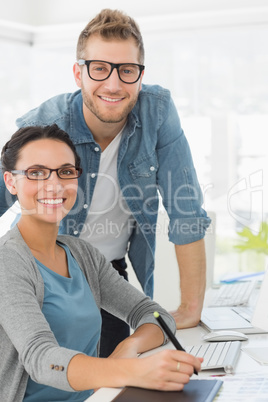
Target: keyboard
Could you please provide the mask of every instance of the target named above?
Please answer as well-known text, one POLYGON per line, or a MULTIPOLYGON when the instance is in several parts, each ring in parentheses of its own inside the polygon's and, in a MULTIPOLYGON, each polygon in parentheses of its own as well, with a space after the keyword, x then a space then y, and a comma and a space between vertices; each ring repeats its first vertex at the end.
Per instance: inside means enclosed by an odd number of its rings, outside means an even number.
POLYGON ((246 306, 248 303, 251 295, 255 287, 256 283, 255 281, 242 281, 229 284, 222 284, 218 290, 213 291, 213 296, 209 303, 208 307, 217 307, 240 306, 246 306))
POLYGON ((235 366, 240 353, 241 343, 240 341, 232 341, 228 342, 217 342, 200 344, 192 346, 186 346, 185 348, 186 352, 191 354, 197 357, 203 357, 204 359, 201 367, 201 371, 206 370, 218 369, 222 369, 229 374, 234 372, 235 366))

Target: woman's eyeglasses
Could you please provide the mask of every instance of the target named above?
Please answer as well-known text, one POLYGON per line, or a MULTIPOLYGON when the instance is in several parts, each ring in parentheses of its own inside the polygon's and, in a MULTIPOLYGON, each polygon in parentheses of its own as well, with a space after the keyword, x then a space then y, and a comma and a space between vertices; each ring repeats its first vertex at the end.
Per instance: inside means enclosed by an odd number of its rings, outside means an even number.
POLYGON ((12 175, 13 174, 19 174, 24 175, 30 180, 46 180, 50 178, 52 172, 55 171, 60 179, 75 179, 80 177, 82 173, 82 168, 78 167, 70 166, 65 166, 56 169, 52 169, 44 167, 31 167, 25 170, 11 170, 12 175))

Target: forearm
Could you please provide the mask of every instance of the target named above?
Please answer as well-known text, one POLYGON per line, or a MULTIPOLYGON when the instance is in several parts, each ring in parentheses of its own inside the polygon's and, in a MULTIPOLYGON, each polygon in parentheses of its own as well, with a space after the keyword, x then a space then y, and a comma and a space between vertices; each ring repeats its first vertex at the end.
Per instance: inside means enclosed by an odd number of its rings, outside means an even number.
POLYGON ((95 358, 86 356, 80 354, 75 356, 71 361, 68 368, 68 380, 72 388, 79 390, 91 389, 101 387, 120 387, 129 383, 130 379, 130 367, 134 376, 136 368, 136 359, 139 354, 162 345, 164 340, 164 336, 162 331, 157 325, 151 324, 145 324, 140 327, 130 336, 120 343, 110 357, 106 359, 95 358))
POLYGON ((157 325, 151 324, 145 324, 136 329, 136 330, 133 334, 120 343, 110 357, 114 357, 118 358, 123 357, 137 357, 138 354, 142 353, 160 346, 164 343, 164 335, 161 329, 157 325))
POLYGON ((160 329, 158 325, 150 324, 145 324, 136 329, 136 331, 129 337, 132 341, 134 339, 136 343, 137 351, 137 353, 142 353, 160 346, 163 344, 164 340, 164 335, 162 329, 160 329))
POLYGON ((203 305, 206 283, 206 264, 204 240, 200 240, 190 244, 180 246, 178 245, 175 246, 176 253, 180 274, 180 283, 181 303, 178 309, 172 313, 177 325, 177 329, 182 328, 186 328, 196 326, 199 322, 203 305))
POLYGON ((203 239, 196 242, 185 245, 175 245, 176 254, 179 267, 180 275, 181 304, 191 306, 201 311, 202 309, 206 285, 206 262, 204 242, 203 239))
POLYGON ((67 376, 70 386, 76 391, 81 391, 90 389, 94 389, 102 387, 121 387, 129 383, 130 367, 134 369, 137 359, 112 359, 90 357, 79 353, 78 355, 74 356, 68 367, 67 376))

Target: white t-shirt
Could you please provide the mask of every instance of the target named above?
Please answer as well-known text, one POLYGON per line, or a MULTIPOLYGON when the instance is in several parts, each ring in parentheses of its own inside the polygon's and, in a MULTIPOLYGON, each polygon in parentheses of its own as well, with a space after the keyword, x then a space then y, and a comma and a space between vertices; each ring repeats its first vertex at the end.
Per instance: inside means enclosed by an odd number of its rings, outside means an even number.
POLYGON ((127 252, 128 241, 133 229, 134 219, 125 201, 122 196, 117 177, 117 163, 118 151, 123 129, 101 154, 98 176, 88 214, 82 231, 80 237, 99 249, 101 253, 105 256, 108 261, 123 258, 127 252))

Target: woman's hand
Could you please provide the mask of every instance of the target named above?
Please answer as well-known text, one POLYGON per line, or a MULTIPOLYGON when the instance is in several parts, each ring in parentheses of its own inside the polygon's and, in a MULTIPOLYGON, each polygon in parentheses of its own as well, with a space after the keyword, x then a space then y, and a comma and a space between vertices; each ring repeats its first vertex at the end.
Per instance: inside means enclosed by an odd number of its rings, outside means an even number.
POLYGON ((136 369, 139 371, 133 377, 130 385, 135 386, 166 391, 179 390, 183 389, 184 385, 188 383, 195 369, 200 372, 201 366, 202 358, 197 358, 185 352, 174 350, 165 350, 151 356, 137 359, 136 369))

